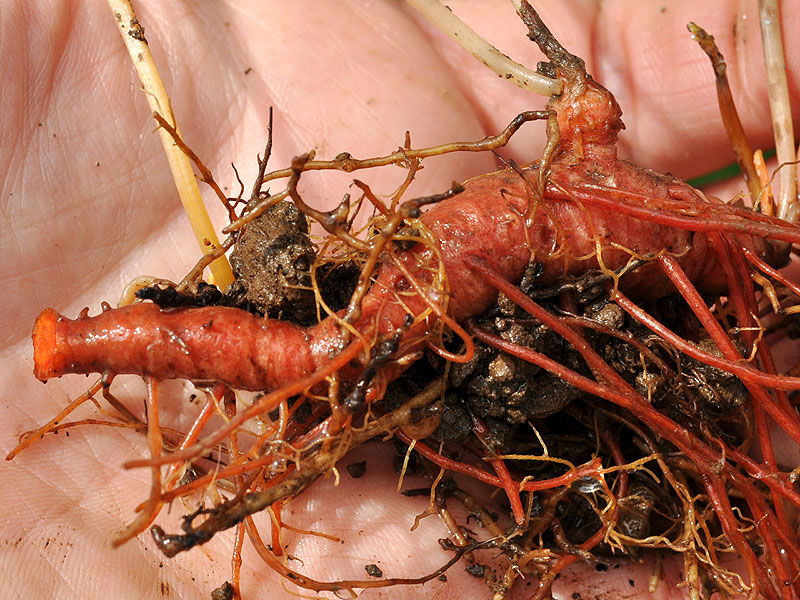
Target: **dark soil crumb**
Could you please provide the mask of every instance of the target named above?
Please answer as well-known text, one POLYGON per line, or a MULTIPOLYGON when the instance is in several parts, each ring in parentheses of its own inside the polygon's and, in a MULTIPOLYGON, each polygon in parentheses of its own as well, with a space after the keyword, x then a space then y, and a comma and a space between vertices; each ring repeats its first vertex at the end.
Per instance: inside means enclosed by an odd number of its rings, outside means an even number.
POLYGON ((211 600, 232 600, 234 596, 234 591, 233 587, 231 583, 226 581, 226 582, 216 589, 212 591, 211 596, 211 600))
POLYGON ((482 578, 484 575, 484 568, 481 564, 474 563, 466 567, 467 572, 474 577, 478 578, 482 578))
POLYGON ((361 477, 365 474, 366 470, 366 461, 361 461, 348 464, 346 469, 351 478, 357 479, 361 477))
MULTIPOLYGON (((706 412, 723 415, 727 414, 743 405, 748 397, 747 389, 738 377, 719 369, 704 364, 685 355, 682 360, 685 373, 684 377, 687 386, 695 389, 706 412)), ((721 357, 722 354, 711 340, 707 338, 699 342, 700 348, 709 353, 721 357)), ((747 354, 743 347, 738 349, 745 357, 747 354)))
POLYGON ((202 282, 198 285, 196 294, 188 292, 178 292, 175 288, 156 285, 141 289, 136 292, 136 297, 143 300, 149 300, 163 308, 192 307, 198 307, 218 305, 222 302, 223 295, 216 286, 202 282))
POLYGON ((438 541, 439 545, 446 551, 454 551, 457 549, 454 543, 448 538, 439 538, 438 541))
POLYGON ((334 264, 328 263, 321 265, 317 270, 317 283, 324 302, 334 311, 340 311, 347 307, 350 301, 352 294, 355 290, 361 271, 360 267, 355 263, 347 262, 334 264))
POLYGON ((631 537, 643 539, 650 535, 652 511, 659 501, 654 491, 642 483, 634 483, 629 489, 628 495, 620 499, 621 513, 619 524, 620 531, 631 537))
MULTIPOLYGON (((451 383, 463 391, 463 396, 470 411, 482 418, 497 417, 513 425, 523 424, 532 419, 542 418, 557 412, 581 394, 578 390, 536 366, 486 346, 476 347, 475 357, 468 363, 454 366, 451 371, 451 383)), ((487 317, 482 325, 506 340, 542 352, 573 368, 581 369, 581 364, 562 339, 546 327, 533 325, 513 304, 501 295, 495 313, 487 317)))
POLYGON ((369 564, 364 567, 366 571, 369 576, 379 578, 383 576, 382 570, 378 566, 374 564, 369 564))

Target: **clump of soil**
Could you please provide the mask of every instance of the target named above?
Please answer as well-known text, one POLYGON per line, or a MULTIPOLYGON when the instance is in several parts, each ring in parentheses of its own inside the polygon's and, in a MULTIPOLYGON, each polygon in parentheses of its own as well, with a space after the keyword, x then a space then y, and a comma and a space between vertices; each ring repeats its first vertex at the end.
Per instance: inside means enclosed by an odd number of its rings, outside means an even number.
POLYGON ((316 252, 309 238, 308 222, 292 202, 280 202, 248 225, 240 237, 229 259, 236 278, 231 295, 239 294, 259 313, 279 318, 290 318, 302 323, 313 321, 316 313, 316 307, 311 278, 311 268, 316 258, 316 252))
MULTIPOLYGON (((465 364, 450 364, 448 389, 438 407, 439 424, 427 444, 453 456, 467 457, 482 446, 498 454, 541 456, 546 447, 551 456, 583 465, 599 452, 608 453, 600 431, 624 449, 626 461, 635 461, 657 451, 671 454, 675 448, 654 436, 646 443, 625 423, 637 423, 632 415, 568 384, 543 369, 479 342, 473 359, 465 364), (475 420, 485 423, 486 431, 479 443, 475 436, 475 420)), ((583 330, 587 341, 613 369, 645 395, 653 405, 699 436, 709 431, 734 446, 742 443, 746 435, 741 410, 748 392, 738 377, 703 364, 675 350, 627 316, 621 308, 602 294, 573 295, 574 305, 567 311, 556 300, 541 302, 553 312, 596 324, 583 330)), ((593 375, 579 354, 563 339, 500 294, 497 304, 477 321, 480 327, 516 344, 536 350, 592 379, 593 375)), ((652 534, 665 534, 680 517, 680 508, 670 488, 663 481, 656 485, 646 474, 632 472, 627 493, 618 499, 620 506, 618 530, 640 540, 652 534)), ((603 526, 586 496, 598 490, 574 485, 557 499, 534 494, 533 516, 546 508, 537 504, 553 502, 551 518, 556 519, 567 540, 581 544, 603 526)), ((654 302, 646 309, 689 340, 697 325, 687 320, 681 297, 671 297, 654 302)), ((389 387, 383 402, 393 407, 409 388, 428 373, 442 373, 441 359, 431 354, 389 387)), ((520 459, 506 462, 514 478, 544 479, 561 475, 564 467, 555 463, 520 459)), ((693 340, 707 352, 719 352, 709 339, 693 340)), ((545 531, 542 538, 556 547, 560 542, 545 531)), ((527 292, 533 296, 542 291, 533 286, 527 292)), ((593 479, 587 486, 597 486, 593 479)))
POLYGON ((346 307, 355 288, 360 272, 358 266, 350 262, 319 264, 316 271, 316 282, 312 281, 312 267, 317 259, 317 251, 310 237, 307 219, 292 202, 281 202, 248 224, 236 243, 229 259, 236 278, 232 285, 223 293, 215 286, 201 281, 194 290, 179 291, 174 287, 155 285, 136 291, 137 298, 151 301, 163 308, 217 306, 236 307, 258 315, 295 322, 305 326, 315 324, 318 320, 314 283, 326 305, 336 312, 346 307))

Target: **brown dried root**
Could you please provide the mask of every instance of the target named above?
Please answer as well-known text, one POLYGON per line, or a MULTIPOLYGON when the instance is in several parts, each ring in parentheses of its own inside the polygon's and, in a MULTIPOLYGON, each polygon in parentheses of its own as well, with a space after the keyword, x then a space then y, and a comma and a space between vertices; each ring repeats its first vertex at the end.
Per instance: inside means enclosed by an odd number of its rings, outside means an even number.
MULTIPOLYGON (((338 459, 345 455, 348 450, 373 438, 391 432, 411 420, 411 414, 438 400, 444 390, 444 382, 439 378, 427 386, 425 390, 397 409, 367 423, 362 428, 354 428, 344 433, 329 445, 326 452, 314 451, 307 457, 301 457, 298 468, 292 471, 279 483, 265 490, 244 494, 244 486, 233 500, 227 501, 212 509, 200 509, 184 518, 183 534, 168 535, 158 526, 152 527, 151 532, 158 547, 168 557, 206 542, 217 532, 235 526, 251 515, 261 511, 278 501, 294 497, 320 476, 330 471, 338 459), (196 528, 192 522, 201 515, 206 515, 205 520, 196 528)), ((263 558, 274 568, 298 586, 317 591, 337 591, 346 589, 380 587, 407 584, 419 584, 439 576, 459 559, 465 548, 443 567, 424 577, 411 579, 395 578, 378 581, 357 581, 317 582, 287 568, 269 552, 260 552, 263 558)), ((247 526, 252 535, 253 524, 249 520, 247 526)))
POLYGON ((321 475, 328 472, 339 459, 351 448, 377 436, 391 432, 410 420, 412 412, 433 402, 443 393, 443 381, 439 379, 426 387, 424 391, 399 408, 365 425, 360 429, 352 429, 335 440, 327 453, 316 452, 310 457, 301 459, 300 468, 296 469, 279 483, 267 490, 243 495, 239 501, 225 503, 213 509, 205 510, 185 518, 182 535, 167 535, 158 527, 153 527, 152 532, 157 544, 165 555, 171 556, 207 541, 217 532, 234 526, 247 516, 263 510, 277 501, 295 496, 321 475), (200 526, 194 527, 191 522, 200 514, 209 515, 200 526))
MULTIPOLYGON (((557 136, 557 125, 554 121, 554 114, 550 111, 527 111, 517 116, 501 133, 476 142, 456 142, 420 149, 411 149, 410 140, 407 134, 404 146, 392 154, 366 159, 355 159, 348 153, 341 153, 331 161, 315 161, 313 152, 309 153, 301 165, 294 165, 290 168, 274 171, 262 177, 262 184, 277 179, 290 178, 299 171, 324 170, 335 170, 349 173, 358 170, 393 165, 409 168, 417 161, 430 157, 456 152, 481 152, 493 150, 506 145, 510 139, 525 122, 540 120, 548 120, 548 133, 557 136)), ((247 209, 241 217, 227 226, 222 232, 230 233, 239 229, 262 214, 270 207, 287 198, 291 194, 288 186, 280 192, 271 195, 247 209)), ((322 220, 332 220, 342 208, 337 208, 325 215, 322 220)))
POLYGON ((727 77, 727 68, 724 58, 715 43, 713 36, 709 35, 705 30, 694 23, 690 22, 687 26, 693 37, 710 59, 715 75, 718 100, 720 113, 733 149, 744 179, 748 186, 752 205, 757 207, 761 192, 761 186, 753 160, 753 153, 747 139, 734 102, 730 86, 727 77))

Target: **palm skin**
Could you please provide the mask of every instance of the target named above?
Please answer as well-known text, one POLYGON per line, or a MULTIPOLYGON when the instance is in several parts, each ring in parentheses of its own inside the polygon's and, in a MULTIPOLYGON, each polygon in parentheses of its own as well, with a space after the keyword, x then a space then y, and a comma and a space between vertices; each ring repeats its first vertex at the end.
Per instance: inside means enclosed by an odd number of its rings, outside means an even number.
MULTIPOLYGON (((85 305, 97 312, 101 299, 114 303, 126 281, 144 273, 179 280, 199 254, 182 212, 147 108, 109 11, 99 0, 52 3, 7 1, 0 4, 0 140, 3 294, 1 371, 4 375, 2 447, 10 451, 21 433, 42 424, 88 385, 76 375, 42 385, 31 376, 30 329, 37 312, 49 305, 72 317, 85 305)), ((411 9, 396 2, 239 2, 222 3, 137 3, 136 8, 164 78, 186 140, 233 196, 238 188, 228 163, 235 162, 248 189, 265 140, 268 106, 275 106, 273 169, 287 165, 292 156, 313 149, 328 159, 345 150, 358 157, 385 154, 400 145, 407 129, 416 147, 456 140, 474 140, 498 131, 520 111, 540 107, 544 100, 510 87, 432 30, 411 9)), ((40 442, 3 467, 2 567, 9 597, 160 597, 168 592, 184 597, 203 597, 229 577, 230 534, 223 534, 202 548, 167 561, 146 534, 113 551, 109 544, 148 493, 147 471, 123 472, 121 462, 145 453, 145 439, 132 432, 84 427, 40 442)), ((683 26, 692 19, 714 33, 729 59, 733 90, 749 90, 738 106, 754 147, 771 145, 754 1, 747 5, 747 19, 735 18, 734 3, 642 2, 538 1, 543 18, 567 48, 586 59, 588 71, 614 91, 626 114, 620 151, 644 165, 690 178, 733 160, 717 112, 710 67, 683 26), (731 22, 740 25, 734 53, 731 22)), ((359 480, 321 481, 292 503, 286 522, 343 537, 344 545, 293 534, 289 551, 305 561, 291 566, 320 579, 364 578, 363 565, 377 562, 386 576, 420 576, 439 567, 450 558, 435 541, 447 532, 433 517, 412 534, 407 530, 428 502, 397 495, 387 450, 370 447, 367 476, 359 480)), ((506 3, 466 0, 452 3, 453 10, 504 51, 530 66, 541 59, 506 3)), ((465 155, 428 161, 411 193, 432 193, 497 166, 491 155, 465 155)), ((487 597, 485 586, 455 566, 446 581, 415 587, 365 592, 364 598, 442 597, 487 597)), ((290 596, 280 581, 246 548, 242 590, 247 598, 290 596)), ((347 190, 348 177, 308 176, 303 189, 307 201, 330 208, 347 190)), ((537 159, 544 141, 541 126, 527 126, 504 153, 522 163, 537 159)), ((641 591, 649 570, 640 567, 590 581, 590 588, 637 585, 641 591)), ((183 420, 182 386, 172 383, 162 392, 165 419, 183 420)), ((379 193, 390 193, 403 177, 398 168, 362 175, 379 193)), ((115 384, 118 396, 138 408, 143 389, 134 377, 115 384)), ((786 37, 790 82, 798 82, 797 38, 786 37)), ((587 584, 578 575, 561 580, 555 592, 567 598, 587 584)), ((178 507, 158 519, 167 531, 177 531, 178 507)), ((797 22, 797 5, 784 6, 784 22, 797 22)), ((731 198, 742 186, 736 183, 715 193, 731 198)), ((210 201, 217 224, 223 224, 223 212, 210 201)), ((657 594, 674 593, 667 580, 657 594)))

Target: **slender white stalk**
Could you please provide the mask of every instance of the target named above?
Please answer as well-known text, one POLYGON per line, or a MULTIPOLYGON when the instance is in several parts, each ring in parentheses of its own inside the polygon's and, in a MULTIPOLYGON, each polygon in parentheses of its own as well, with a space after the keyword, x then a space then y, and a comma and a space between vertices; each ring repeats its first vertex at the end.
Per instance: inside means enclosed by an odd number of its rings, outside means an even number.
MULTIPOLYGON (((155 64, 142 28, 137 19, 129 0, 107 0, 121 35, 138 75, 147 100, 152 111, 160 114, 178 130, 170 101, 155 64)), ((159 132, 164 150, 185 211, 202 252, 209 253, 220 246, 216 233, 203 203, 190 160, 176 145, 168 132, 160 127, 159 132)), ((210 268, 216 284, 224 289, 233 281, 233 276, 228 260, 224 256, 211 263, 210 268)))
POLYGON ((561 82, 544 76, 512 60, 486 41, 462 21, 447 7, 438 0, 406 0, 410 5, 417 10, 429 21, 449 36, 464 49, 498 75, 508 79, 520 87, 541 95, 550 96, 561 92, 561 82))
MULTIPOLYGON (((770 109, 772 117, 778 164, 782 164, 795 161, 795 154, 791 105, 787 81, 783 42, 780 24, 780 11, 777 0, 759 0, 759 13, 762 36, 762 41, 768 81, 770 109)), ((796 168, 786 166, 779 172, 780 194, 778 200, 778 216, 795 224, 800 218, 800 209, 797 198, 796 168)))

